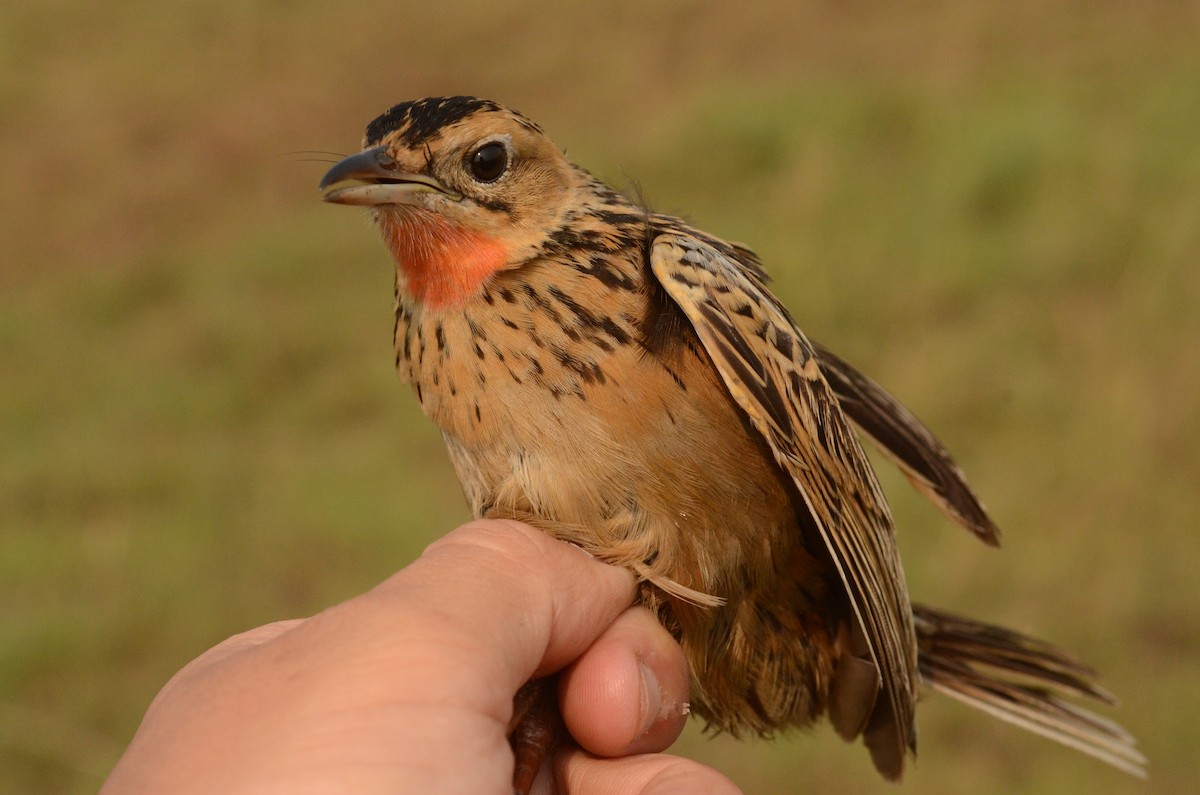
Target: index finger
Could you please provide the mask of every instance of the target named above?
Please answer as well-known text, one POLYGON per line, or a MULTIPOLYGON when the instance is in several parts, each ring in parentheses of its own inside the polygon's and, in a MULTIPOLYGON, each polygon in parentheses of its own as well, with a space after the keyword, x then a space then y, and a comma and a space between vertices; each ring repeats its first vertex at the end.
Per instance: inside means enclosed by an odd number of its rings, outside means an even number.
MULTIPOLYGON (((634 579, 631 572, 599 562, 577 548, 554 539, 525 524, 499 520, 480 520, 460 527, 427 548, 419 559, 365 595, 335 607, 312 620, 338 633, 358 632, 355 647, 358 664, 381 665, 405 672, 404 681, 393 683, 405 701, 460 704, 504 717, 511 708, 513 694, 526 680, 558 670, 576 657, 634 600, 634 579)), ((362 680, 378 681, 377 675, 362 680)))

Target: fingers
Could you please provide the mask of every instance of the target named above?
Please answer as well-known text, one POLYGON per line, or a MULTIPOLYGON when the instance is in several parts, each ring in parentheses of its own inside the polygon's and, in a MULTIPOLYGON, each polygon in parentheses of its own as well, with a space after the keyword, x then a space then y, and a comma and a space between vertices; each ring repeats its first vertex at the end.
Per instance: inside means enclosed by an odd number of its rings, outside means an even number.
POLYGON ((483 520, 465 525, 431 546, 417 563, 428 565, 435 575, 446 567, 458 573, 468 562, 480 568, 465 585, 471 594, 463 599, 477 625, 498 629, 502 645, 493 648, 493 660, 506 665, 514 684, 558 670, 581 653, 611 621, 634 601, 634 576, 626 570, 603 564, 574 546, 553 539, 545 533, 519 522, 483 520), (510 597, 524 612, 524 621, 511 627, 512 604, 497 599, 498 594, 510 597), (487 608, 481 617, 479 607, 487 608))
POLYGON ((218 666, 226 660, 235 657, 248 649, 260 646, 274 640, 299 625, 304 623, 306 619, 291 619, 271 623, 232 636, 205 652, 182 668, 164 687, 154 700, 160 701, 171 695, 180 682, 187 682, 209 670, 218 666))
POLYGON ((319 615, 298 631, 326 631, 338 637, 326 648, 356 648, 356 665, 407 671, 402 683, 376 669, 358 679, 408 691, 393 694, 402 700, 456 704, 507 719, 513 693, 528 679, 557 670, 576 657, 634 600, 634 582, 630 572, 600 563, 582 551, 521 523, 484 519, 464 525, 430 546, 417 561, 368 593, 319 615))
POLYGON ((289 631, 295 627, 304 623, 306 619, 283 620, 260 626, 232 636, 210 649, 195 660, 192 665, 209 665, 229 656, 238 654, 244 650, 270 642, 289 631))
POLYGON ((580 659, 564 671, 558 686, 563 718, 572 736, 587 751, 600 756, 617 756, 665 750, 676 740, 686 721, 688 693, 688 675, 686 661, 680 647, 649 611, 641 607, 627 609, 601 634, 580 659))
MULTIPOLYGON (((687 695, 686 670, 680 650, 645 609, 630 610, 635 583, 629 571, 608 566, 523 524, 490 521, 470 523, 431 546, 419 560, 376 588, 309 619, 269 625, 229 639, 187 666, 160 694, 107 785, 115 792, 133 781, 154 782, 153 791, 230 791, 220 783, 270 781, 275 788, 289 789, 288 772, 315 791, 326 781, 379 781, 386 790, 442 791, 450 781, 461 791, 485 791, 511 776, 512 753, 505 735, 514 692, 530 677, 555 671, 576 660, 561 693, 570 724, 586 748, 606 755, 664 748, 677 736, 687 695)), ((564 774, 588 787, 595 781, 614 791, 628 791, 626 777, 645 792, 665 792, 660 787, 725 781, 690 763, 651 757, 612 760, 615 766, 608 774, 595 767, 596 758, 579 751, 565 753, 564 774)))
POLYGON ((560 755, 556 762, 556 774, 562 790, 573 795, 626 795, 631 792, 640 795, 740 795, 740 790, 720 773, 690 760, 661 754, 649 754, 618 759, 599 759, 580 750, 560 755))

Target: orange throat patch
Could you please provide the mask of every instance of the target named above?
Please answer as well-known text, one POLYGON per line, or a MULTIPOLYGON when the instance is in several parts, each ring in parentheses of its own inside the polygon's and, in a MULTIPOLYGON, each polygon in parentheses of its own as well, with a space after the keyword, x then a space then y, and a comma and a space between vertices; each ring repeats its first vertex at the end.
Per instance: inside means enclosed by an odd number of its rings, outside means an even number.
POLYGON ((507 251, 501 242, 480 232, 456 224, 433 212, 404 208, 398 211, 388 210, 376 213, 385 243, 401 269, 409 293, 424 305, 434 308, 461 306, 476 293, 487 278, 504 267, 507 261, 507 251))

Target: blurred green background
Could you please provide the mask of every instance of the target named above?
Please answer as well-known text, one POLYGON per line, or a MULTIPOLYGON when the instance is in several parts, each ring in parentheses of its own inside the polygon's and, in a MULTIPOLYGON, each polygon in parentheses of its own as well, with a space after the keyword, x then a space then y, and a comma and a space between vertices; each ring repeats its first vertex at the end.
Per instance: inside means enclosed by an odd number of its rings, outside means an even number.
MULTIPOLYGON (((905 792, 1192 792, 1200 775, 1200 608, 1196 530, 1200 495, 1200 8, 1179 2, 757 3, 351 3, 9 0, 0 23, 0 423, 0 790, 26 793, 93 792, 125 746, 154 692, 186 661, 232 633, 276 619, 310 614, 374 585, 467 515, 439 439, 391 371, 391 263, 361 213, 320 204, 315 186, 326 166, 300 150, 355 151, 365 123, 396 100, 464 92, 502 100, 537 120, 579 162, 621 186, 636 182, 655 207, 757 248, 801 326, 891 387, 950 443, 1007 534, 1000 553, 977 545, 887 473, 914 596, 1050 637, 1098 666, 1152 763, 1147 784, 937 696, 921 706, 921 754, 905 792)), ((691 728, 678 748, 729 773, 748 792, 900 792, 877 779, 861 746, 845 746, 824 726, 771 743, 707 739, 691 728)))

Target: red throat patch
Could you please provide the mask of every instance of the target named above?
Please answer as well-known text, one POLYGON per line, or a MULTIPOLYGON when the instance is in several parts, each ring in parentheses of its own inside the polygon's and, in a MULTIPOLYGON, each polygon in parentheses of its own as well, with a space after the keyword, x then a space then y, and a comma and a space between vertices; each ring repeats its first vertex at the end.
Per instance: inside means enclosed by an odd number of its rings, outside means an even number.
POLYGON ((385 242, 404 274, 409 293, 424 305, 434 308, 460 306, 476 293, 483 282, 492 274, 503 268, 507 261, 507 251, 501 242, 484 234, 456 224, 435 213, 407 208, 398 212, 385 210, 379 213, 378 218, 385 242))

